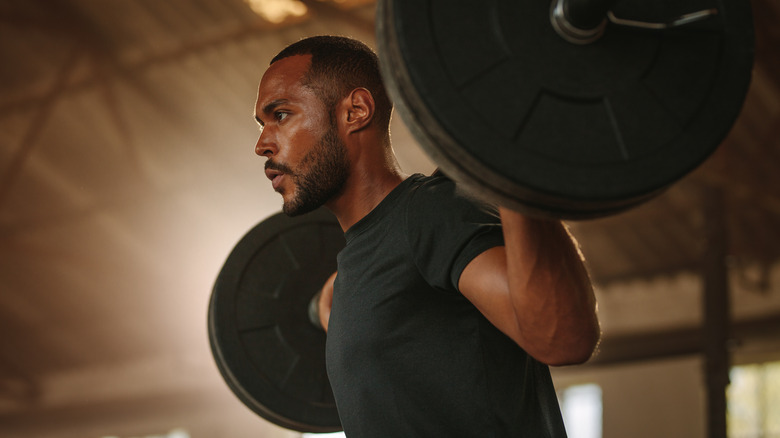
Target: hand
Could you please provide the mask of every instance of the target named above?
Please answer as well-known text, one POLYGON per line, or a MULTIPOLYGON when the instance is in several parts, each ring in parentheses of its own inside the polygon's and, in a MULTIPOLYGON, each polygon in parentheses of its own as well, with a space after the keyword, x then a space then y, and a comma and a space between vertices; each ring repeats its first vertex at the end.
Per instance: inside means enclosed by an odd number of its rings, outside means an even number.
POLYGON ((329 318, 332 306, 334 282, 337 274, 335 271, 326 281, 319 295, 318 309, 318 313, 321 325, 327 334, 329 318))

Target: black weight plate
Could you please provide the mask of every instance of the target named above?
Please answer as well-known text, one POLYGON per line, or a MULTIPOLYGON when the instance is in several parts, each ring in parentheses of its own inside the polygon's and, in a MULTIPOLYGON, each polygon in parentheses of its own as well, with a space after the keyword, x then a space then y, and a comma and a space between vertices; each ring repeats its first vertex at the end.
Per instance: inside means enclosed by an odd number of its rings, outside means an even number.
POLYGON ((621 18, 655 23, 707 8, 718 8, 718 14, 707 20, 664 31, 649 31, 609 24, 602 38, 588 46, 569 43, 558 35, 550 23, 550 1, 526 0, 485 0, 478 3, 447 0, 382 0, 377 10, 377 38, 383 76, 400 114, 422 146, 443 171, 471 189, 503 205, 542 215, 573 219, 603 216, 635 205, 655 195, 702 163, 716 148, 728 132, 740 110, 750 81, 753 51, 753 35, 750 5, 747 0, 620 0, 612 11, 621 18))
POLYGON ((279 213, 258 224, 239 241, 228 257, 215 283, 208 312, 208 330, 212 352, 221 374, 231 389, 245 405, 264 418, 280 426, 304 432, 329 432, 342 430, 325 367, 325 333, 310 322, 307 314, 309 302, 336 269, 337 254, 345 245, 342 231, 336 219, 327 210, 321 209, 302 216, 291 218, 279 213))

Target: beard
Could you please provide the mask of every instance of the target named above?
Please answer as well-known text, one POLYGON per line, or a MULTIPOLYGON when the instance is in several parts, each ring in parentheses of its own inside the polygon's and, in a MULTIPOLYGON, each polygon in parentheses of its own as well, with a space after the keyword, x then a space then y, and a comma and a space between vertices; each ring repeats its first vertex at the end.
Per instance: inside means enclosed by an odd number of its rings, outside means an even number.
POLYGON ((349 163, 344 143, 338 136, 335 129, 331 126, 314 147, 303 158, 298 169, 292 172, 285 166, 265 165, 269 167, 277 167, 292 177, 295 188, 292 198, 283 204, 283 212, 289 216, 298 216, 312 211, 322 206, 332 198, 341 193, 349 175, 349 163))

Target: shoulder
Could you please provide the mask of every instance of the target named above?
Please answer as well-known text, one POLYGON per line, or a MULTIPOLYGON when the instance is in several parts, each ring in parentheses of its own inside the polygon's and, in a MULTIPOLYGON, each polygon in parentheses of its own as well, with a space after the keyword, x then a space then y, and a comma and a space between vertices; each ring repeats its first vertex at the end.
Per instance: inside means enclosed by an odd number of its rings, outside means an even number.
POLYGON ((451 180, 443 175, 435 174, 417 180, 411 189, 409 201, 406 206, 404 232, 414 261, 424 278, 431 284, 446 290, 457 290, 459 276, 466 264, 479 254, 490 248, 502 245, 503 239, 500 218, 496 209, 463 191, 451 180))
POLYGON ((415 175, 415 180, 410 188, 407 214, 411 217, 421 217, 431 219, 438 217, 469 217, 474 214, 478 215, 498 218, 498 211, 493 205, 464 190, 451 179, 439 171, 430 176, 415 175))

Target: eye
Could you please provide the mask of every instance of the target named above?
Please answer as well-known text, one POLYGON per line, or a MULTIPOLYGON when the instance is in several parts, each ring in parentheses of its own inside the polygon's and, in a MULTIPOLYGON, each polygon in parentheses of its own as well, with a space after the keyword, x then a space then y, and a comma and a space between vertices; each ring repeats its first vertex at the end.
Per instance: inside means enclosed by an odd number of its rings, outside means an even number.
POLYGON ((278 122, 281 122, 287 118, 288 115, 289 117, 289 113, 282 111, 277 111, 273 113, 275 118, 278 122))

